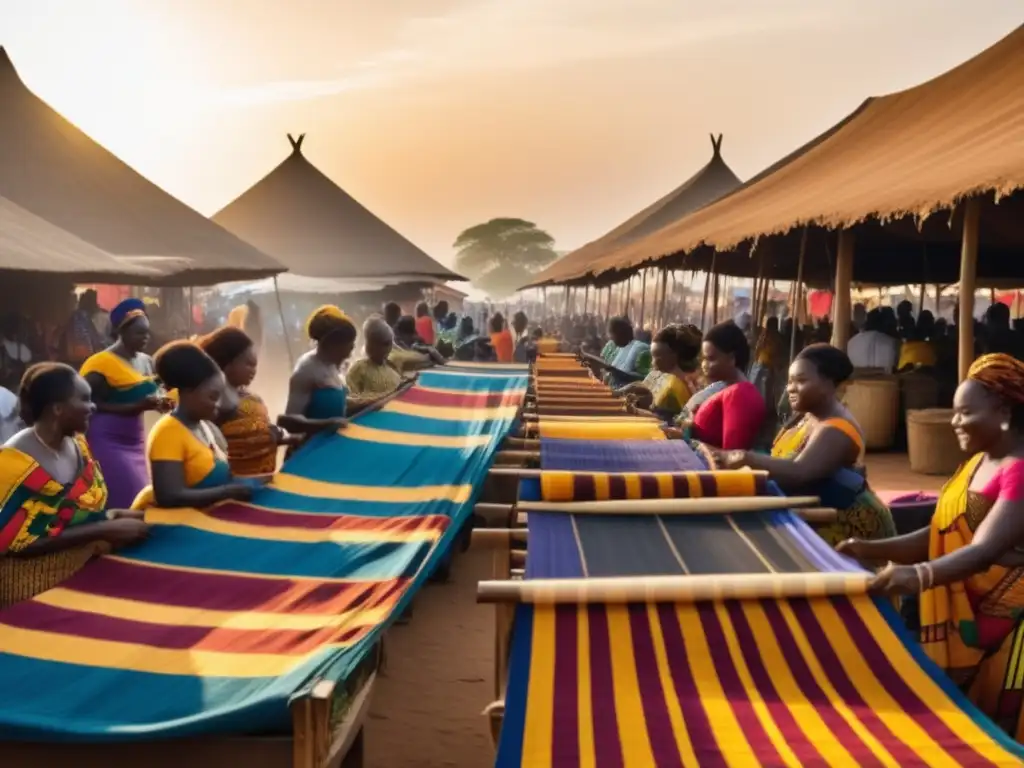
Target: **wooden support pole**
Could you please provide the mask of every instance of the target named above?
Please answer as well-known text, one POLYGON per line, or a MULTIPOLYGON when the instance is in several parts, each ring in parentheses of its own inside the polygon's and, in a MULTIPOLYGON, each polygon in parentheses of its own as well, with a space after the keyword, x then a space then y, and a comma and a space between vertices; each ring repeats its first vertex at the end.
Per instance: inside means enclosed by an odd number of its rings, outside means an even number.
POLYGON ((645 316, 647 291, 647 269, 643 269, 641 272, 641 293, 639 315, 638 325, 641 330, 643 328, 645 316))
POLYGON ((588 283, 585 288, 583 307, 582 313, 585 315, 587 314, 589 299, 589 289, 590 287, 588 283))
POLYGON ((804 269, 806 258, 808 235, 808 227, 805 226, 802 233, 798 257, 797 278, 792 287, 793 302, 791 315, 792 319, 789 360, 791 365, 796 355, 796 340, 798 328, 800 321, 800 313, 798 309, 798 301, 802 294, 802 288, 804 277, 804 269))
POLYGON ((974 360, 974 329, 973 324, 977 269, 980 211, 980 201, 976 196, 964 201, 964 207, 959 295, 958 340, 958 371, 960 381, 966 379, 968 370, 974 360))
POLYGON ((837 252, 833 321, 833 333, 831 342, 836 348, 846 351, 850 333, 851 307, 851 288, 855 247, 854 233, 848 229, 844 228, 839 231, 839 239, 837 252))

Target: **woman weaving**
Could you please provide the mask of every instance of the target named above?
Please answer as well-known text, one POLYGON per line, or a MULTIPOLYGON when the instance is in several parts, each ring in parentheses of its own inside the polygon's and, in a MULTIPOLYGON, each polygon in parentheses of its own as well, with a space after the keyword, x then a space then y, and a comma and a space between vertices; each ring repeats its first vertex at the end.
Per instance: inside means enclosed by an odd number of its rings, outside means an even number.
POLYGON ((837 389, 853 374, 853 366, 844 352, 826 344, 815 344, 802 349, 790 367, 787 391, 794 416, 778 435, 768 456, 748 451, 732 451, 716 454, 717 462, 724 468, 749 467, 768 471, 772 479, 786 492, 820 496, 823 504, 838 509, 838 518, 834 524, 818 530, 819 534, 833 545, 851 536, 867 539, 877 539, 894 535, 895 529, 890 511, 869 488, 863 470, 865 443, 859 426, 839 400, 837 389))
POLYGON ((746 450, 752 448, 763 423, 766 411, 764 401, 759 391, 747 380, 744 371, 749 363, 750 349, 744 332, 733 322, 726 322, 715 326, 706 333, 702 344, 703 370, 710 384, 689 399, 677 419, 679 426, 666 428, 666 435, 671 438, 688 437, 714 448, 729 450, 746 450))
POLYGON ((143 412, 168 409, 173 405, 160 395, 160 387, 154 375, 153 361, 144 351, 150 340, 150 327, 144 304, 140 299, 132 298, 119 303, 109 315, 116 340, 112 346, 89 357, 79 371, 91 388, 98 413, 92 418, 87 438, 95 457, 103 468, 109 484, 109 503, 116 508, 127 508, 148 482, 145 454, 143 412))
POLYGON ((340 368, 352 354, 357 334, 355 325, 339 308, 328 304, 315 310, 307 321, 306 330, 309 338, 315 345, 314 349, 304 354, 297 363, 290 379, 288 399, 285 411, 278 419, 278 425, 291 432, 306 435, 343 428, 346 424, 348 390, 340 368))
POLYGON ((228 499, 247 500, 256 486, 254 482, 239 482, 233 478, 228 458, 221 443, 222 437, 213 425, 220 415, 220 405, 225 386, 224 376, 212 358, 193 342, 179 341, 164 346, 155 356, 155 368, 161 380, 177 392, 177 403, 173 411, 161 417, 151 430, 147 443, 147 453, 153 485, 142 490, 132 505, 133 509, 142 510, 154 505, 164 508, 204 508, 228 499))
POLYGON ((581 352, 581 358, 597 375, 601 376, 613 387, 620 388, 632 383, 641 381, 650 373, 652 366, 650 345, 635 339, 633 325, 626 316, 612 317, 608 322, 608 332, 610 340, 600 356, 581 352))
POLYGON ((626 398, 628 411, 649 411, 665 421, 670 421, 676 417, 693 395, 703 389, 703 381, 697 370, 699 366, 698 359, 701 348, 701 332, 694 326, 670 325, 658 332, 654 338, 651 350, 654 369, 642 382, 630 384, 615 393, 626 398))
POLYGON ((45 363, 30 367, 22 380, 19 397, 23 421, 29 425, 0 449, 0 608, 32 597, 64 581, 93 556, 137 541, 146 536, 147 526, 132 513, 107 510, 108 495, 104 478, 83 436, 95 410, 88 383, 67 364, 45 363))
POLYGON ((201 339, 198 344, 218 365, 225 377, 226 391, 231 400, 230 406, 222 402, 218 424, 226 441, 228 460, 232 474, 237 477, 257 477, 272 474, 276 471, 278 446, 294 444, 298 441, 272 422, 266 404, 250 387, 257 371, 257 346, 247 333, 237 327, 225 326, 201 339))
POLYGON ((1020 648, 1024 640, 1024 393, 1024 363, 1008 355, 992 354, 978 358, 955 393, 953 425, 962 450, 972 456, 943 488, 930 527, 906 535, 880 541, 846 540, 836 549, 866 563, 889 563, 872 582, 875 592, 891 596, 920 593, 920 640, 927 655, 947 672, 976 705, 1019 742, 1024 738, 1024 714, 1018 681, 1020 648))

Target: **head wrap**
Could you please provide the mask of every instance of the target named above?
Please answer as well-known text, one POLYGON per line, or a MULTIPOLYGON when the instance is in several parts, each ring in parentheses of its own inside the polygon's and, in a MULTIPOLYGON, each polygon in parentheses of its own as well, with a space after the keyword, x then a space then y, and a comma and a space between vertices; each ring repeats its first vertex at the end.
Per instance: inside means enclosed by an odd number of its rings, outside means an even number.
POLYGON ((131 321, 147 315, 144 302, 141 299, 132 297, 124 300, 117 305, 110 313, 110 319, 111 325, 114 330, 120 330, 131 321))
POLYGON ((313 326, 326 319, 347 323, 354 326, 350 318, 339 308, 333 305, 325 305, 318 308, 311 313, 306 323, 306 330, 307 336, 311 339, 316 340, 313 335, 313 326))
POLYGON ((992 393, 1014 405, 1024 405, 1024 363, 1009 355, 1000 353, 982 355, 970 367, 967 376, 969 380, 977 381, 992 393))

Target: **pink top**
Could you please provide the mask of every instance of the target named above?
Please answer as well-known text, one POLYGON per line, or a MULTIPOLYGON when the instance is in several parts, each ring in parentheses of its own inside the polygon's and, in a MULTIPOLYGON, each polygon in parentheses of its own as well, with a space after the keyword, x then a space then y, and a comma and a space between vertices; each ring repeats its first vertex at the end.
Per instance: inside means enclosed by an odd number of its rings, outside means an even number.
POLYGON ((980 493, 990 499, 1017 502, 1024 500, 1024 459, 1013 459, 1002 464, 995 474, 981 490, 980 493))
POLYGON ((750 450, 761 429, 766 413, 765 403, 758 389, 747 380, 729 386, 700 405, 693 419, 692 436, 703 443, 725 450, 750 450))

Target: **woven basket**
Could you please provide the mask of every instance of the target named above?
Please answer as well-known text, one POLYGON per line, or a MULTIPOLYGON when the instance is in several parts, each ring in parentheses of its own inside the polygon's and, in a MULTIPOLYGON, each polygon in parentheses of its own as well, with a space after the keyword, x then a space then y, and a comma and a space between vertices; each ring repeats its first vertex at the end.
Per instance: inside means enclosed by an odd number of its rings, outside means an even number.
POLYGON ((891 448, 895 441, 899 404, 899 380, 893 376, 883 375, 855 379, 849 382, 843 394, 844 403, 863 431, 867 450, 885 450, 891 448))
POLYGON ((24 601, 55 587, 73 575, 93 557, 102 553, 103 547, 98 542, 80 547, 35 557, 0 557, 0 608, 4 608, 18 602, 24 601))
POLYGON ((950 409, 931 408, 907 412, 908 455, 911 471, 922 474, 951 476, 965 459, 950 423, 954 412, 950 409))

